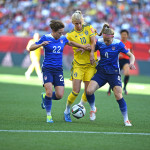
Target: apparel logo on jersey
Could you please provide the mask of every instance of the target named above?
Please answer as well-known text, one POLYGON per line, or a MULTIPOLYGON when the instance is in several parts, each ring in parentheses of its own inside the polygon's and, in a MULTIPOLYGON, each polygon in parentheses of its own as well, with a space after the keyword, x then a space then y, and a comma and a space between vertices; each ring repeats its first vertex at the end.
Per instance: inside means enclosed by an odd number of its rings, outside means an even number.
POLYGON ((63 40, 60 40, 61 43, 63 43, 63 40))
POLYGON ((86 30, 85 29, 85 34, 88 35, 88 31, 86 30))
POLYGON ((47 80, 47 76, 45 74, 44 79, 45 80, 47 80))
POLYGON ((91 30, 93 34, 94 32, 94 31, 92 27, 91 30))
POLYGON ((74 37, 77 38, 77 35, 74 37))
POLYGON ((74 77, 77 77, 77 72, 75 72, 74 75, 74 77))
POLYGON ((115 47, 112 47, 112 50, 115 50, 115 47))

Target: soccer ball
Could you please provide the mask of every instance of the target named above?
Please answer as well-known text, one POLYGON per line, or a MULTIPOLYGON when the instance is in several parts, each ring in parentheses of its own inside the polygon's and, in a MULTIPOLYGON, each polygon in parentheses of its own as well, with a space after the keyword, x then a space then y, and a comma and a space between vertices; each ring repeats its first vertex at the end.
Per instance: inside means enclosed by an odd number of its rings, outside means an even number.
POLYGON ((79 119, 85 116, 86 110, 84 106, 79 104, 77 104, 73 106, 72 109, 72 114, 75 118, 79 119))

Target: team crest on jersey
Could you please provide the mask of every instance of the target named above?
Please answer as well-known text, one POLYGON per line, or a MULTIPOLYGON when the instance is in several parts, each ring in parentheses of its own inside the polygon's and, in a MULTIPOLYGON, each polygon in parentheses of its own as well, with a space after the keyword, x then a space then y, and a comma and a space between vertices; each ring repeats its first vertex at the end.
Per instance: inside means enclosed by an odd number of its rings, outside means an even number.
POLYGON ((79 36, 83 36, 83 32, 82 34, 79 34, 79 36))
POLYGON ((44 79, 45 80, 47 80, 47 76, 45 74, 44 79))
POLYGON ((88 35, 88 31, 86 30, 85 29, 85 34, 88 35))
POLYGON ((63 43, 63 40, 60 40, 61 43, 63 43))
POLYGON ((112 50, 115 50, 115 47, 112 47, 112 50))
POLYGON ((75 72, 74 75, 74 77, 77 77, 77 72, 75 72))

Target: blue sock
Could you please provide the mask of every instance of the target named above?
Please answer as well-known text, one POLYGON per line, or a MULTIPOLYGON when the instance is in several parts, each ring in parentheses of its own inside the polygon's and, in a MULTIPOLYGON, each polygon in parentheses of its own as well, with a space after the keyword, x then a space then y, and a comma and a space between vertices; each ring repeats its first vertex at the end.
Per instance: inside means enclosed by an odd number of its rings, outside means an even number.
POLYGON ((53 100, 61 100, 57 98, 55 92, 53 92, 52 97, 53 100))
POLYGON ((87 99, 90 105, 92 111, 95 111, 95 95, 94 94, 90 95, 86 94, 87 99))
POLYGON ((45 100, 44 103, 47 114, 47 115, 51 115, 51 111, 52 103, 52 98, 50 97, 45 96, 45 100))
POLYGON ((128 120, 128 114, 127 109, 127 105, 124 99, 124 98, 119 99, 121 100, 117 100, 117 101, 119 105, 119 107, 123 116, 124 120, 124 122, 128 120))

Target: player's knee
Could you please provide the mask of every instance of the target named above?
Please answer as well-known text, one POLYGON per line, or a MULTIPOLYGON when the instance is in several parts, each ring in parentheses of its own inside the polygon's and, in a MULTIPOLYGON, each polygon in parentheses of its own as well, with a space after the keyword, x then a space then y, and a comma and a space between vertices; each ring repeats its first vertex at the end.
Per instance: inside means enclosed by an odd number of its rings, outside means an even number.
POLYGON ((58 93, 57 95, 56 93, 57 100, 59 100, 63 98, 63 93, 58 93))
POLYGON ((46 96, 51 97, 52 97, 52 92, 46 91, 46 96))
POLYGON ((89 95, 92 95, 94 92, 93 93, 92 89, 88 88, 86 92, 88 96, 89 95))
POLYGON ((114 93, 116 99, 118 100, 122 98, 122 93, 114 93))

